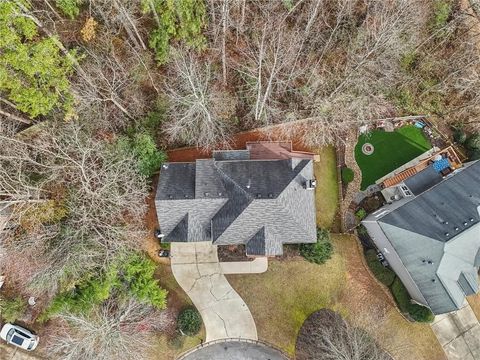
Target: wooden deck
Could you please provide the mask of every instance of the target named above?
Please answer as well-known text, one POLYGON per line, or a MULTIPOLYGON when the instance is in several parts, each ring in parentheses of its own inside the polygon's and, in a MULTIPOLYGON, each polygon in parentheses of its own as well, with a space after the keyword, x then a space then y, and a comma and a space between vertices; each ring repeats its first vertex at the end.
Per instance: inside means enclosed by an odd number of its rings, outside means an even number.
POLYGON ((437 152, 430 157, 424 160, 416 165, 404 170, 397 174, 385 180, 382 184, 384 188, 387 188, 398 184, 404 181, 410 177, 423 170, 432 164, 435 157, 439 155, 443 157, 447 157, 449 161, 451 170, 454 170, 462 166, 462 162, 452 146, 446 148, 437 152))

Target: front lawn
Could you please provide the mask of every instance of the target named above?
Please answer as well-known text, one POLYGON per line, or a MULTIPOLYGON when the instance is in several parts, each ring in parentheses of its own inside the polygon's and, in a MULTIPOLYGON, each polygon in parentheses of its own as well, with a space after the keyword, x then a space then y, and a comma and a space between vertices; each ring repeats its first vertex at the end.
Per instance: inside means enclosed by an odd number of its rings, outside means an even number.
POLYGON ((375 130, 367 134, 360 135, 358 142, 355 148, 355 159, 361 170, 362 174, 361 190, 365 190, 370 185, 374 184, 375 181, 430 149, 431 145, 424 135, 422 130, 412 125, 408 125, 400 128, 393 132, 387 132, 379 130, 375 130), (366 143, 373 144, 374 150, 371 155, 365 155, 362 151, 362 146, 366 143))
MULTIPOLYGON (((307 262, 301 258, 285 260, 270 260, 268 272, 260 274, 232 275, 227 276, 229 282, 245 301, 251 311, 256 324, 259 339, 272 343, 293 356, 297 334, 305 319, 313 312, 324 307, 335 308, 335 301, 340 295, 346 284, 346 271, 344 259, 337 252, 323 266, 307 262)), ((337 241, 333 240, 334 247, 337 241)))
POLYGON ((404 360, 421 360, 444 359, 443 351, 429 325, 409 322, 402 317, 391 300, 363 266, 362 260, 363 254, 354 237, 347 235, 332 235, 332 240, 335 250, 333 257, 323 265, 309 263, 299 258, 295 260, 270 260, 268 272, 261 274, 227 275, 229 282, 245 301, 251 311, 256 323, 259 339, 269 342, 285 351, 293 357, 297 335, 302 324, 311 313, 325 307, 340 312, 344 317, 365 329, 379 344, 396 358, 404 360))

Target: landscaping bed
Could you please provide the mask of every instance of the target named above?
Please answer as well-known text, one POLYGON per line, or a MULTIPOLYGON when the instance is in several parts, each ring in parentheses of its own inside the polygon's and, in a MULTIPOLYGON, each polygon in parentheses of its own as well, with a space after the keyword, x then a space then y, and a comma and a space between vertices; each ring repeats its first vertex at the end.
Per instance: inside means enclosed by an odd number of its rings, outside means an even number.
POLYGON ((374 130, 367 134, 360 135, 355 150, 355 159, 362 172, 362 178, 361 189, 364 190, 370 185, 374 184, 377 180, 430 149, 432 146, 424 135, 422 130, 412 125, 406 125, 393 132, 386 132, 382 130, 374 130), (370 156, 362 152, 362 148, 365 144, 369 144, 373 145, 373 151, 370 156))

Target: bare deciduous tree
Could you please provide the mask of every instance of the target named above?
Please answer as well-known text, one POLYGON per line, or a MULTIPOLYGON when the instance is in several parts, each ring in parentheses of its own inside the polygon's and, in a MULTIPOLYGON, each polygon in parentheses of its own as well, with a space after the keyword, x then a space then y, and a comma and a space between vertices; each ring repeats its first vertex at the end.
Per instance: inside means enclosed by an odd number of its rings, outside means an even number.
POLYGON ((75 123, 51 128, 48 133, 42 129, 27 139, 0 136, 0 144, 5 149, 0 155, 0 187, 3 197, 13 210, 12 227, 4 245, 7 251, 38 257, 44 266, 38 268, 32 284, 38 292, 55 292, 59 282, 72 274, 79 275, 108 265, 115 255, 130 248, 136 248, 143 234, 142 217, 146 209, 145 198, 147 193, 145 179, 137 173, 135 160, 126 154, 119 154, 112 145, 98 140, 75 123), (24 229, 18 237, 18 226, 24 229))
POLYGON ((154 332, 164 329, 173 321, 167 311, 159 311, 149 306, 131 300, 121 301, 117 299, 109 299, 98 308, 94 309, 90 315, 76 315, 68 313, 59 314, 56 321, 60 320, 60 326, 56 328, 47 345, 48 352, 55 355, 60 359, 67 360, 94 360, 98 359, 139 360, 144 359, 147 353, 153 349, 155 345, 154 332))
POLYGON ((309 317, 301 328, 297 343, 296 357, 300 360, 336 360, 340 359, 349 360, 363 359, 376 360, 390 360, 391 358, 387 353, 378 346, 374 340, 367 332, 360 328, 352 325, 347 322, 338 314, 330 310, 322 309, 309 317))
POLYGON ((171 142, 180 142, 201 147, 210 148, 218 144, 228 145, 231 125, 231 119, 235 112, 236 100, 217 84, 210 63, 202 64, 191 54, 177 51, 173 59, 168 75, 168 80, 165 84, 166 94, 169 102, 168 121, 165 125, 165 130, 171 142))

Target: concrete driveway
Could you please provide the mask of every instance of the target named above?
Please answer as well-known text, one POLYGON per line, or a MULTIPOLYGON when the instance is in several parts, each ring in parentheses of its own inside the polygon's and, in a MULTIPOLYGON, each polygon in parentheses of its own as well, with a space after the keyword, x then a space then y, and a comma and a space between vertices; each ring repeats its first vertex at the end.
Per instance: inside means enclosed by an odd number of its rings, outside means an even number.
POLYGON ((444 350, 448 360, 476 360, 480 359, 480 324, 468 302, 462 309, 446 314, 436 316, 434 321, 431 326, 437 338, 444 350))
POLYGON ((246 304, 228 282, 223 273, 217 256, 217 247, 209 242, 194 242, 189 243, 171 243, 171 261, 172 271, 178 283, 185 291, 201 314, 206 330, 206 342, 220 339, 231 338, 258 339, 256 327, 252 316, 246 304))

